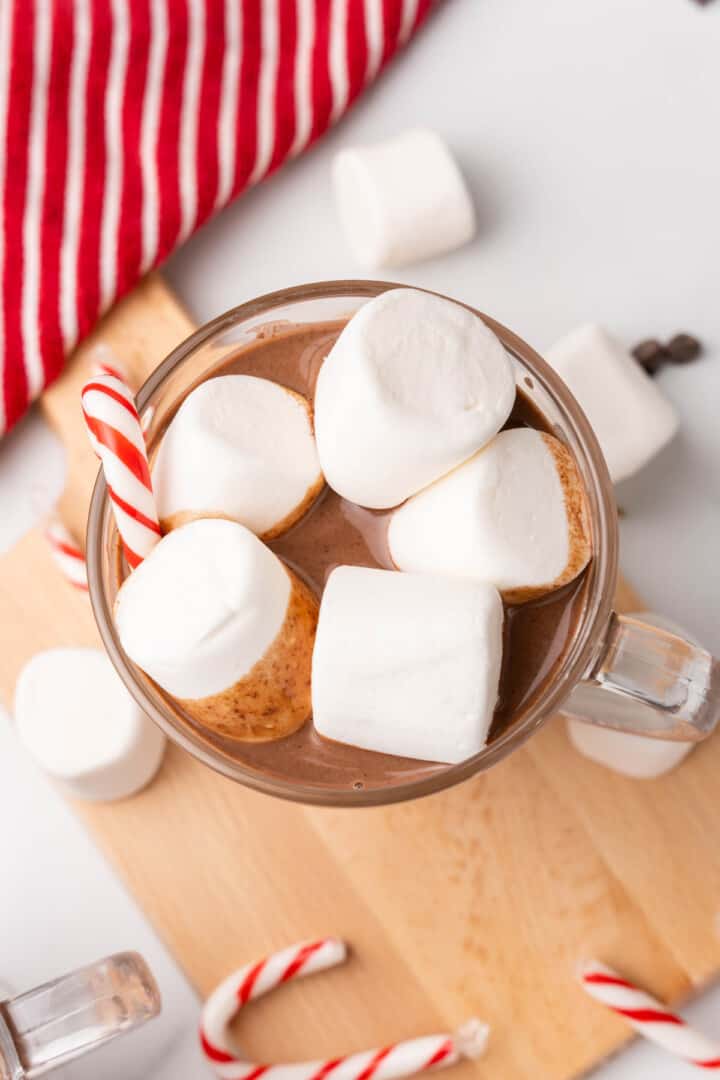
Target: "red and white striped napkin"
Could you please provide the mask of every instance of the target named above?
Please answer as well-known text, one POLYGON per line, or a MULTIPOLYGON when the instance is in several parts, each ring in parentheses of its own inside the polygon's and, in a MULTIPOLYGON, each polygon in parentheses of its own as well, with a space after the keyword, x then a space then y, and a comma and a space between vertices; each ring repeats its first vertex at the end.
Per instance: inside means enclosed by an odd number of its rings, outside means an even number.
POLYGON ((0 281, 0 434, 12 426, 29 404, 59 373, 66 355, 110 305, 222 206, 304 149, 336 121, 424 19, 434 0, 0 0, 0 281))

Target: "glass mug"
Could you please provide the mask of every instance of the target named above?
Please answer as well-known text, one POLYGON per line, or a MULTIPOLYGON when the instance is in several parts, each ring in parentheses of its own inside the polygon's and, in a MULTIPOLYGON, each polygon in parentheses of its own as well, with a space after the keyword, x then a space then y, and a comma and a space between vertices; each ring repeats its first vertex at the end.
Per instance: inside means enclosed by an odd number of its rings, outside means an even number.
POLYGON ((8 1001, 0 1002, 0 1080, 29 1080, 43 1075, 106 1043, 117 1036, 135 1029, 160 1012, 160 995, 154 979, 143 959, 136 953, 119 953, 42 985, 8 1001))
MULTIPOLYGON (((577 629, 552 678, 503 732, 472 758, 421 777, 357 791, 326 783, 298 783, 292 776, 268 775, 242 762, 180 718, 164 694, 122 653, 111 612, 116 591, 116 533, 102 472, 97 480, 90 508, 87 537, 87 555, 90 596, 99 629, 110 658, 137 703, 175 742, 215 770, 254 789, 300 802, 330 805, 377 805, 413 798, 449 787, 492 766, 526 741, 548 718, 558 711, 609 727, 657 737, 691 741, 703 740, 713 729, 720 714, 720 665, 706 652, 680 637, 612 611, 617 572, 618 544, 616 502, 604 458, 587 419, 565 385, 540 356, 512 332, 482 314, 514 360, 517 383, 545 417, 555 434, 571 448, 586 485, 594 552, 577 629)), ((238 348, 283 327, 332 321, 350 317, 369 299, 396 285, 367 281, 337 281, 290 288, 252 300, 216 318, 181 343, 154 371, 136 397, 150 446, 189 389, 216 370, 238 348)))

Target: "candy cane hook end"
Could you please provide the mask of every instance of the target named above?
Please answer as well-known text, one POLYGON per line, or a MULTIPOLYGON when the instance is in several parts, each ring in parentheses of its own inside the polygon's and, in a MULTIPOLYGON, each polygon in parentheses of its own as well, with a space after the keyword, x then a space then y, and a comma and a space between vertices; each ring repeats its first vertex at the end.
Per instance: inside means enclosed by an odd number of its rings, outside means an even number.
POLYGON ((479 1059, 486 1051, 490 1033, 490 1026, 477 1018, 470 1018, 456 1032, 453 1039, 457 1051, 461 1057, 471 1060, 479 1059))
POLYGON ((90 371, 93 376, 102 375, 110 375, 126 381, 128 376, 125 366, 110 347, 104 343, 99 343, 92 350, 90 354, 90 371))
POLYGON ((334 1080, 335 1076, 344 1080, 394 1080, 453 1065, 460 1059, 475 1059, 485 1051, 490 1028, 478 1019, 468 1020, 454 1035, 438 1034, 416 1038, 326 1061, 314 1061, 272 1065, 247 1062, 234 1047, 227 1028, 237 1013, 246 1003, 290 980, 337 966, 347 958, 349 949, 344 941, 333 937, 302 942, 246 966, 226 978, 210 996, 204 1005, 200 1031, 201 1045, 207 1061, 222 1080, 285 1080, 334 1080))
POLYGON ((597 961, 587 957, 583 957, 577 961, 575 972, 575 977, 579 982, 584 983, 589 975, 596 973, 611 974, 611 969, 602 964, 597 961))
POLYGON ((161 539, 161 532, 153 489, 145 438, 137 411, 134 395, 125 382, 114 375, 102 374, 92 377, 83 387, 81 393, 82 410, 91 444, 101 461, 110 500, 128 564, 135 569, 161 539))
POLYGON ((348 943, 340 938, 328 938, 325 943, 330 955, 330 967, 344 963, 351 954, 352 950, 348 943))

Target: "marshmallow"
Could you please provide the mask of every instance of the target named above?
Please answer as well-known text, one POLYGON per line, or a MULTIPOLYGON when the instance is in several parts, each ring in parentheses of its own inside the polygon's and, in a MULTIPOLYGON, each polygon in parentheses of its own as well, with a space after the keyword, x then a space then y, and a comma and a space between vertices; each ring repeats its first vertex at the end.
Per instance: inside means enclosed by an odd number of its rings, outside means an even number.
POLYGON ((563 444, 553 437, 526 427, 502 431, 488 446, 452 472, 418 494, 393 513, 387 533, 391 558, 399 570, 443 574, 493 582, 508 602, 517 603, 536 598, 569 582, 583 570, 592 554, 584 486, 573 458, 563 444))
MULTIPOLYGON (((655 779, 675 769, 698 744, 653 738, 591 724, 572 718, 567 718, 567 730, 571 743, 585 757, 624 776, 636 779, 655 779)), ((647 623, 668 631, 698 645, 696 638, 670 619, 654 613, 642 612, 633 616, 647 623)), ((638 702, 603 694, 603 711, 607 715, 610 709, 620 723, 626 710, 633 714, 640 706, 638 702)), ((589 693, 597 693, 590 686, 589 693)))
POLYGON ((247 375, 227 375, 205 380, 188 395, 164 435, 151 471, 161 524, 165 532, 198 517, 223 517, 240 522, 265 540, 277 536, 298 520, 320 492, 324 483, 314 442, 310 406, 302 396, 272 381, 247 375))
POLYGON ((20 673, 15 694, 15 726, 20 739, 43 769, 62 784, 71 796, 93 801, 108 801, 128 797, 149 783, 159 767, 165 748, 165 737, 158 727, 145 716, 130 696, 106 655, 99 650, 87 648, 58 648, 38 653, 29 660, 20 673))
POLYGON ((343 497, 368 508, 389 508, 399 503, 470 456, 494 436, 510 414, 516 393, 512 362, 499 340, 477 315, 442 297, 411 289, 389 290, 365 304, 346 325, 320 369, 315 396, 315 424, 319 458, 328 483, 343 497))
POLYGON ((457 248, 472 239, 475 232, 475 215, 472 200, 460 171, 447 146, 435 132, 427 129, 413 129, 374 145, 344 149, 336 155, 333 166, 333 182, 338 213, 353 255, 363 267, 372 268, 400 266, 457 248))
POLYGON ((309 590, 247 527, 223 519, 204 519, 191 522, 166 535, 123 584, 116 600, 115 619, 121 643, 128 656, 166 691, 175 697, 193 719, 227 738, 261 742, 286 736, 301 727, 310 713, 310 669, 318 603, 309 590))
POLYGON ((454 764, 473 756, 485 747, 497 697, 502 655, 503 603, 491 585, 343 565, 331 572, 322 599, 313 664, 313 715, 316 729, 323 737, 381 753, 454 764))
POLYGON ((657 739, 597 726, 570 718, 567 723, 569 737, 576 750, 589 759, 622 775, 635 779, 655 779, 677 767, 696 744, 657 739))
POLYGON ((678 428, 678 419, 673 407, 661 392, 657 384, 643 369, 628 350, 597 325, 584 325, 557 342, 544 356, 566 383, 586 414, 602 449, 613 482, 618 482, 637 472, 671 440, 678 428))

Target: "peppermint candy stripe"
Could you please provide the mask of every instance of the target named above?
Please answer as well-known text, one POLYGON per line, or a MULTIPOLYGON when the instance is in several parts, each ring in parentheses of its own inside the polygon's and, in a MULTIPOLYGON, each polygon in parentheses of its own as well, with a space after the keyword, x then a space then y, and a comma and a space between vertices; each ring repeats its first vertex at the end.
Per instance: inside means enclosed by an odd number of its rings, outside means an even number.
POLYGON ((590 996, 627 1020, 632 1027, 645 1037, 675 1056, 697 1067, 709 1070, 720 1070, 720 1043, 710 1039, 688 1025, 681 1017, 670 1010, 659 1001, 624 978, 611 968, 596 962, 591 962, 583 966, 579 975, 582 986, 590 996))
POLYGON ((45 533, 53 559, 63 575, 74 587, 84 591, 88 590, 87 575, 85 557, 66 528, 60 522, 54 521, 48 526, 45 533))
POLYGON ((476 1020, 469 1021, 454 1037, 446 1034, 427 1036, 325 1061, 271 1065, 248 1062, 241 1057, 229 1038, 228 1026, 240 1009, 249 1002, 287 981, 338 965, 347 958, 346 944, 335 938, 326 938, 293 946, 236 972, 221 983, 204 1005, 199 1039, 206 1058, 220 1080, 327 1080, 393 1080, 431 1069, 448 1066, 465 1057, 478 1057, 484 1050, 488 1035, 488 1027, 476 1020))
MULTIPOLYGON (((109 424, 120 422, 121 430, 132 443, 136 438, 134 420, 136 409, 133 395, 127 384, 115 376, 102 376, 98 375, 90 379, 82 389, 83 410, 87 413, 86 401, 91 403, 97 418, 102 421, 106 419, 109 424), (127 417, 117 411, 106 399, 109 398, 126 411, 127 417)), ((89 432, 90 438, 96 453, 100 456, 98 444, 93 434, 89 432)), ((144 451, 144 442, 137 444, 139 451, 144 451)))
POLYGON ((128 563, 134 568, 147 556, 161 536, 143 433, 132 393, 122 380, 112 375, 98 375, 84 385, 82 393, 83 412, 89 437, 96 453, 101 460, 109 495, 128 563))
POLYGON ((128 377, 126 368, 109 347, 105 345, 98 345, 93 349, 90 367, 92 375, 109 375, 119 379, 127 383, 128 377))

